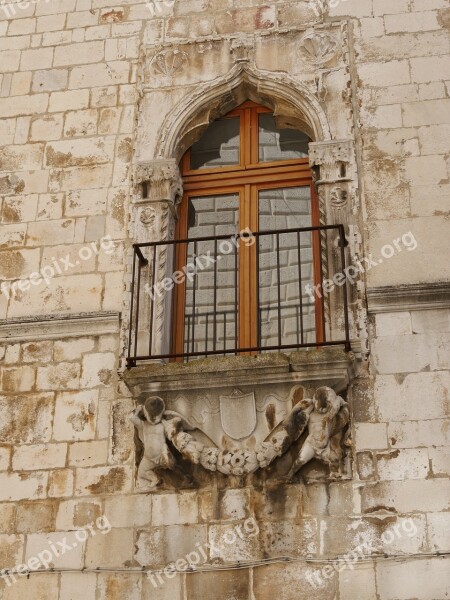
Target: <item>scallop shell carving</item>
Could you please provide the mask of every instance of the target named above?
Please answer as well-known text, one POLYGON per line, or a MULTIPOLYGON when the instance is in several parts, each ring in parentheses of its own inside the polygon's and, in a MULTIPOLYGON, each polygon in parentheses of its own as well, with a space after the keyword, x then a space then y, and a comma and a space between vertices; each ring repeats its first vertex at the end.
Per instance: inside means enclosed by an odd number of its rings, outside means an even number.
POLYGON ((301 45, 301 49, 314 64, 318 65, 326 63, 336 56, 339 48, 339 41, 335 36, 329 33, 321 32, 314 32, 305 35, 302 40, 301 45))
POLYGON ((183 72, 188 64, 188 57, 186 53, 179 50, 174 50, 170 49, 158 53, 151 62, 155 74, 168 77, 172 77, 183 72))

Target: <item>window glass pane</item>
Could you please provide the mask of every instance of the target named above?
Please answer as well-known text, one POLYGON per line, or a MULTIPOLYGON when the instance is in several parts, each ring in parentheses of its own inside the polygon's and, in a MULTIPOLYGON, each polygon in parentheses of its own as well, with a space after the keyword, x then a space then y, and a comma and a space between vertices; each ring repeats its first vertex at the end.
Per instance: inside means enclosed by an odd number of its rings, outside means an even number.
MULTIPOLYGON (((207 240, 188 244, 187 254, 188 272, 193 272, 186 280, 185 338, 185 352, 205 352, 209 350, 222 350, 236 348, 237 317, 236 300, 238 296, 237 287, 238 280, 236 266, 239 260, 237 244, 226 241, 207 240)), ((239 213, 239 194, 190 198, 188 238, 224 235, 231 237, 238 233, 239 213)))
POLYGON ((302 158, 308 157, 308 146, 309 140, 308 136, 304 133, 294 129, 278 129, 276 125, 274 115, 267 113, 263 113, 259 115, 259 162, 265 162, 278 161, 302 158))
POLYGON ((212 123, 199 141, 194 144, 191 148, 191 162, 190 167, 192 170, 235 165, 239 165, 240 161, 240 117, 232 117, 234 118, 220 119, 212 123))
MULTIPOLYGON (((261 347, 278 346, 280 334, 282 345, 309 343, 315 342, 315 303, 306 290, 306 286, 314 282, 312 237, 310 232, 259 235, 259 291, 260 311, 259 318, 261 347)), ((283 229, 296 229, 311 226, 311 200, 309 186, 259 191, 259 231, 271 231, 283 229)))

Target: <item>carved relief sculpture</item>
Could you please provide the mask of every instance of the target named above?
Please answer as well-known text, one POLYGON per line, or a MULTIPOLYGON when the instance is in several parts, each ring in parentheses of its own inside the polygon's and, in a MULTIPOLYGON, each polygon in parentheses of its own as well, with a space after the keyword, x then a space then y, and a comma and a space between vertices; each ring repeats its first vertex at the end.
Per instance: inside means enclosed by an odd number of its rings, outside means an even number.
POLYGON ((342 467, 344 455, 344 433, 349 421, 349 411, 347 403, 329 387, 320 387, 314 394, 312 399, 302 399, 263 442, 256 445, 253 450, 240 447, 222 449, 205 442, 205 435, 200 442, 195 432, 202 433, 179 413, 166 410, 164 401, 158 397, 150 397, 135 409, 130 417, 143 448, 143 455, 138 468, 138 485, 142 491, 150 491, 156 488, 160 480, 154 470, 165 469, 179 472, 187 477, 169 447, 173 446, 183 459, 212 472, 217 472, 230 476, 244 476, 268 467, 278 458, 285 454, 302 436, 307 430, 307 436, 297 453, 289 472, 285 478, 292 479, 299 469, 314 458, 330 466, 330 471, 338 476, 342 474, 342 467))

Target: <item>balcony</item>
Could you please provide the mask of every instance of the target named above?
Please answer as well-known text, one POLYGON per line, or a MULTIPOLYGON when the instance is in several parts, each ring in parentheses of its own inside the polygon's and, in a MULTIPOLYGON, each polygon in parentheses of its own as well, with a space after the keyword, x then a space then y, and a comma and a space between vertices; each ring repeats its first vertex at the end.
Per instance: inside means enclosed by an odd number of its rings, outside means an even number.
POLYGON ((150 361, 169 362, 186 362, 211 356, 250 355, 343 345, 346 351, 350 351, 350 334, 346 269, 346 241, 343 224, 318 227, 273 230, 254 233, 247 231, 235 236, 224 235, 138 244, 133 245, 133 253, 127 363, 128 368, 150 361))

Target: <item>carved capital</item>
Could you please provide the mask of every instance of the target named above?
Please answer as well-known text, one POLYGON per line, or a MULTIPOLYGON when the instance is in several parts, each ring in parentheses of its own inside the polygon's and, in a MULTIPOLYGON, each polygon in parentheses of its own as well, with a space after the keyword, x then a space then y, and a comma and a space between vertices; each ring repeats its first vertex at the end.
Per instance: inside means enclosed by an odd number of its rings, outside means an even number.
POLYGON ((175 206, 181 198, 183 190, 181 175, 176 161, 172 159, 160 160, 138 163, 135 168, 134 175, 134 180, 136 184, 147 183, 147 195, 144 202, 168 202, 175 206))
POLYGON ((316 181, 317 184, 324 183, 334 183, 348 177, 347 172, 352 159, 353 148, 351 140, 336 140, 338 141, 314 142, 309 144, 309 159, 311 168, 320 168, 320 174, 319 181, 316 181))

